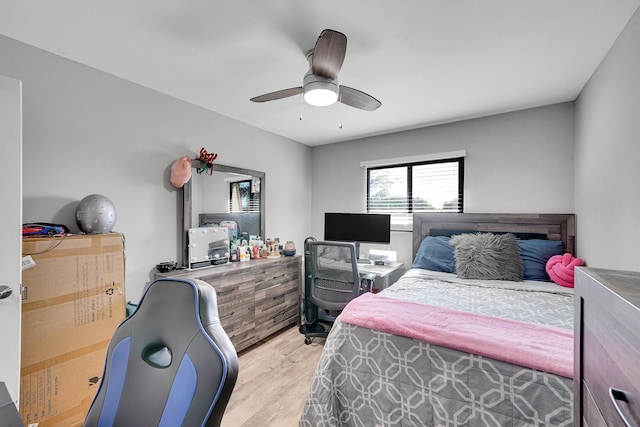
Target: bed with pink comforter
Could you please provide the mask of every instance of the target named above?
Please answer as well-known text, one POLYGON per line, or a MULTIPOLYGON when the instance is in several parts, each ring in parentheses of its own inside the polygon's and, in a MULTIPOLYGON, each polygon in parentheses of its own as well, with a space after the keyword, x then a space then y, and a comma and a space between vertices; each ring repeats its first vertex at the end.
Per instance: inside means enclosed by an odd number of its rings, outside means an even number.
POLYGON ((366 294, 353 301, 338 318, 327 340, 306 401, 300 425, 306 427, 367 426, 572 426, 573 290, 548 282, 522 282, 463 280, 453 274, 411 269, 398 282, 379 294, 366 294))

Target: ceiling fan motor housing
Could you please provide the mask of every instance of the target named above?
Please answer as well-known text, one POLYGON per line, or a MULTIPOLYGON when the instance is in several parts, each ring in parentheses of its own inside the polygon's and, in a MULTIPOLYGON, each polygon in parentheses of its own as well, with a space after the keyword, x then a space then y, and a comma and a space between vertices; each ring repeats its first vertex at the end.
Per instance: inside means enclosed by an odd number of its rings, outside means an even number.
POLYGON ((333 79, 332 79, 314 74, 312 70, 313 49, 307 53, 307 58, 310 64, 310 68, 305 75, 303 79, 303 95, 306 102, 312 105, 321 106, 325 106, 330 105, 336 102, 338 98, 338 94, 339 86, 337 76, 333 79))

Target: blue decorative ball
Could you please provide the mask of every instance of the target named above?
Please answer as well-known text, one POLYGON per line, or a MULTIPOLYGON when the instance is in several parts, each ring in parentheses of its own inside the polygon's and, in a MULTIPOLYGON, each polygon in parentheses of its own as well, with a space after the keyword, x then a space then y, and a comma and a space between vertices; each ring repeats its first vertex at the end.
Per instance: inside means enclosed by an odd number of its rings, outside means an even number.
POLYGON ((82 232, 92 234, 110 233, 115 224, 117 215, 114 205, 108 197, 98 194, 91 194, 81 200, 76 209, 76 222, 82 232))

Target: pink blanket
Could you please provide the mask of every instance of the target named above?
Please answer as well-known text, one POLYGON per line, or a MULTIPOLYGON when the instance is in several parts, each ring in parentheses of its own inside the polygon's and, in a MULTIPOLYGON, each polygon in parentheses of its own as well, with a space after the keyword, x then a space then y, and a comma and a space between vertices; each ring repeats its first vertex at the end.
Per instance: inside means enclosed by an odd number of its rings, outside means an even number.
POLYGON ((397 335, 413 338, 465 352, 477 354, 573 379, 573 331, 567 329, 487 316, 405 301, 370 293, 366 293, 351 301, 338 318, 343 322, 397 335))

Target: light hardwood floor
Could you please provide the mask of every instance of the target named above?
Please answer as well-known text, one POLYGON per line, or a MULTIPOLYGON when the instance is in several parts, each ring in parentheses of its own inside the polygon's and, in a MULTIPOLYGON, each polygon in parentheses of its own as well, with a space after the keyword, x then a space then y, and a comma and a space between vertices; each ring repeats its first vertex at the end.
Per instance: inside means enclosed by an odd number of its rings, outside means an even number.
POLYGON ((221 427, 252 427, 256 426, 271 427, 292 427, 297 426, 314 371, 321 353, 324 340, 316 338, 312 344, 304 345, 304 336, 300 334, 297 327, 291 327, 264 341, 239 353, 239 373, 237 382, 223 418, 221 427))

